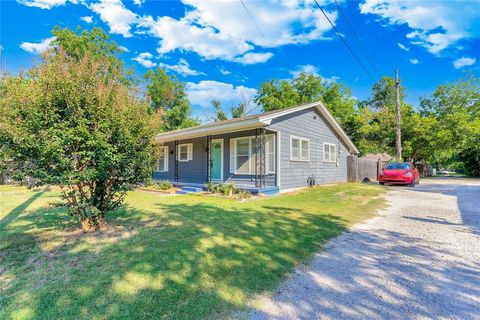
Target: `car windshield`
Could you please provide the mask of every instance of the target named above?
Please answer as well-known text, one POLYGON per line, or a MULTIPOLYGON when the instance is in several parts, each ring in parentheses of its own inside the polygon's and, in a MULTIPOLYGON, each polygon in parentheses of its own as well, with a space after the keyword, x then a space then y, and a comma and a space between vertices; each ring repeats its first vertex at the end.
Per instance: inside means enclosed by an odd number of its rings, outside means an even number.
POLYGON ((410 169, 410 164, 408 163, 390 163, 385 166, 385 169, 410 169))

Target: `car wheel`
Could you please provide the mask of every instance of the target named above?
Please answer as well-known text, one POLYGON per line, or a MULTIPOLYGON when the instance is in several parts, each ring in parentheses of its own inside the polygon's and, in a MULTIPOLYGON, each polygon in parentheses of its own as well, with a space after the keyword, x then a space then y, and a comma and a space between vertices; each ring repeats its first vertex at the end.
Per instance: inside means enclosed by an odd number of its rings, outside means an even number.
POLYGON ((415 181, 410 184, 408 185, 411 187, 415 187, 416 184, 415 181))
POLYGON ((380 185, 384 185, 386 183, 383 182, 379 182, 380 185))

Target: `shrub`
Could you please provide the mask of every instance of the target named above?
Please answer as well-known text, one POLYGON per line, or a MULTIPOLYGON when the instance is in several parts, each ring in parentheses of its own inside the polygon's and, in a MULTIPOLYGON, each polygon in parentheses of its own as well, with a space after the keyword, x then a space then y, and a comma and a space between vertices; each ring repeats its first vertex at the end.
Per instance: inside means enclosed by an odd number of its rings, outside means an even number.
POLYGON ((173 186, 170 182, 166 181, 162 181, 164 182, 161 182, 157 185, 158 189, 163 190, 168 190, 172 188, 173 186))
POLYGON ((210 192, 220 194, 227 196, 231 196, 231 195, 240 193, 240 191, 238 188, 231 184, 221 184, 223 183, 217 184, 212 183, 214 182, 209 182, 206 186, 207 190, 210 192))

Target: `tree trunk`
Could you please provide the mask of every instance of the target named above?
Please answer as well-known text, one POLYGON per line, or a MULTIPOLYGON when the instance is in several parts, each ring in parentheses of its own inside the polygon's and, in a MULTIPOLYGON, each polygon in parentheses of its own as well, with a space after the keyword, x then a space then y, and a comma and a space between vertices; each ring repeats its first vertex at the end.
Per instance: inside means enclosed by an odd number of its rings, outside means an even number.
POLYGON ((81 224, 83 232, 94 232, 104 230, 106 227, 105 217, 91 217, 87 218, 81 219, 81 224))

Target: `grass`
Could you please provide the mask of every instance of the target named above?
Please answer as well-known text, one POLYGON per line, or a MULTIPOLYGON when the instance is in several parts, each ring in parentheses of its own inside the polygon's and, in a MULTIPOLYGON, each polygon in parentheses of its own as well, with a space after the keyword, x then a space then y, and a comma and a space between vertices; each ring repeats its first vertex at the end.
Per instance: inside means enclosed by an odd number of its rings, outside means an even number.
POLYGON ((128 195, 125 206, 108 216, 110 228, 102 234, 82 234, 74 218, 67 215, 63 208, 52 207, 48 204, 58 200, 56 191, 31 190, 15 186, 0 186, 0 319, 119 319, 139 318, 182 319, 221 318, 252 305, 254 295, 272 291, 296 264, 306 261, 330 239, 349 226, 370 216, 384 203, 378 196, 383 192, 377 185, 341 184, 333 186, 317 187, 304 192, 265 199, 240 202, 233 200, 198 195, 180 196, 162 196, 141 192, 133 192, 128 195))

